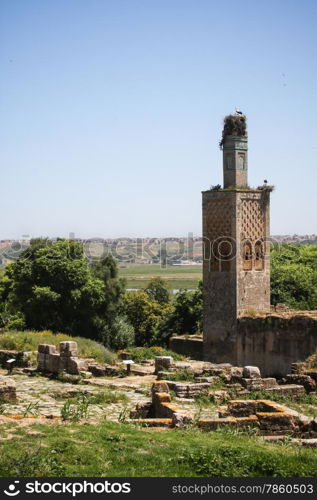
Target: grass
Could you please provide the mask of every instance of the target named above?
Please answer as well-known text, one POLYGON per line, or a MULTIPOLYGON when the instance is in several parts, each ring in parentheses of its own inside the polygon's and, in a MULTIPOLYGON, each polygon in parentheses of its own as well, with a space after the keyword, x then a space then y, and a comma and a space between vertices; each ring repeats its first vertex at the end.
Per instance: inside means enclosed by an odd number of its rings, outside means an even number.
POLYGON ((115 358, 115 354, 106 349, 104 346, 92 340, 81 337, 74 337, 60 333, 55 334, 50 331, 5 331, 0 334, 0 349, 4 349, 22 351, 36 351, 39 344, 50 344, 58 347, 61 341, 77 341, 79 354, 81 357, 93 358, 100 362, 112 363, 115 358))
MULTIPOLYGON (((196 429, 155 432, 138 429, 130 425, 105 422, 95 426, 87 424, 71 423, 48 425, 33 425, 32 430, 42 433, 40 439, 29 433, 27 428, 21 427, 13 440, 1 441, 2 452, 0 456, 0 475, 11 477, 33 476, 38 477, 180 477, 294 477, 315 476, 317 468, 317 456, 314 451, 296 446, 281 447, 279 444, 265 443, 262 439, 224 430, 210 433, 203 433, 196 429)), ((11 433, 15 432, 14 423, 5 430, 11 433)))
POLYGON ((161 277, 166 280, 170 289, 193 289, 197 288, 199 282, 202 278, 202 266, 172 266, 162 267, 159 265, 147 265, 127 264, 126 267, 119 267, 119 277, 126 278, 126 288, 144 288, 153 277, 161 277))
POLYGON ((172 371, 169 373, 168 378, 169 380, 174 381, 182 381, 195 382, 194 372, 190 370, 186 369, 181 369, 183 370, 178 370, 174 372, 172 371))
POLYGON ((131 354, 131 358, 137 363, 141 362, 142 360, 146 360, 153 359, 157 356, 172 356, 174 360, 178 361, 186 359, 181 355, 169 350, 159 346, 154 346, 152 347, 131 347, 127 349, 131 354))

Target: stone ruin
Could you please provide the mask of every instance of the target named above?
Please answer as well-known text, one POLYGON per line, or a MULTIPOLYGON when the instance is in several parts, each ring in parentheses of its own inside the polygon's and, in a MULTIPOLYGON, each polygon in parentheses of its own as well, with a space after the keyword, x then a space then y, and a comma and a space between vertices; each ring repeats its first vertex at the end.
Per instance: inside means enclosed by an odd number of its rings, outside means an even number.
POLYGON ((87 369, 87 360, 78 358, 78 351, 77 342, 71 341, 65 341, 59 343, 59 352, 57 352, 55 345, 41 344, 38 347, 38 352, 37 356, 38 364, 37 370, 42 372, 57 373, 64 371, 67 373, 74 375, 78 375, 87 369))
MULTIPOLYGON (((220 407, 218 418, 212 417, 206 417, 198 419, 197 424, 200 429, 206 431, 214 431, 220 427, 247 428, 256 428, 258 434, 272 440, 286 435, 307 440, 307 445, 313 446, 317 445, 317 420, 309 418, 285 406, 269 400, 231 400, 226 407, 220 407)), ((137 404, 135 409, 130 412, 130 421, 148 427, 170 428, 185 427, 193 423, 195 417, 188 411, 171 402, 168 383, 164 381, 157 381, 153 383, 151 391, 152 397, 151 401, 137 404)))
POLYGON ((301 438, 312 439, 317 438, 317 420, 308 418, 308 417, 275 402, 268 400, 233 400, 229 402, 227 407, 220 408, 219 414, 219 418, 202 418, 198 420, 198 426, 202 429, 208 431, 212 431, 222 426, 240 427, 252 427, 256 426, 260 435, 269 436, 283 436, 288 435, 301 438))
POLYGON ((150 402, 143 403, 139 403, 136 405, 136 409, 130 412, 130 418, 136 423, 152 427, 183 427, 191 423, 193 419, 189 412, 183 410, 178 406, 172 403, 167 383, 164 381, 157 381, 153 383, 151 391, 152 399, 150 402))
POLYGON ((172 390, 178 398, 194 398, 201 394, 208 394, 210 387, 218 383, 222 383, 225 390, 233 390, 238 394, 244 394, 255 391, 264 391, 271 394, 298 397, 302 396, 306 393, 316 391, 317 371, 315 375, 310 371, 310 375, 294 373, 288 375, 282 379, 278 380, 272 377, 268 377, 262 378, 259 368, 253 366, 237 367, 233 366, 228 363, 219 364, 215 364, 208 362, 196 362, 192 363, 186 362, 170 362, 168 370, 160 370, 162 367, 160 360, 156 365, 155 371, 159 380, 165 380, 170 390, 172 390), (173 374, 185 369, 192 373, 193 377, 193 381, 173 381, 173 374), (314 380, 311 375, 315 376, 316 380, 314 380))
POLYGON ((17 397, 16 396, 16 386, 14 381, 4 376, 0 376, 0 402, 12 402, 16 401, 17 397))

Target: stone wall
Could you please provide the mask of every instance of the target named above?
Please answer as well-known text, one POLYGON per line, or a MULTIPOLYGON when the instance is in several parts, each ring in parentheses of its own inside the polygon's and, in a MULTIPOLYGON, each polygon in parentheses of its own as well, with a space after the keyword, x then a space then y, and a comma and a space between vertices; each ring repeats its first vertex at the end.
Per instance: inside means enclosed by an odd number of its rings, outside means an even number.
POLYGON ((308 313, 297 313, 297 315, 279 316, 270 315, 262 318, 251 318, 243 317, 238 320, 237 351, 238 364, 241 365, 251 364, 259 367, 264 376, 283 376, 291 372, 291 363, 304 361, 316 351, 317 347, 317 318, 308 313))
POLYGON ((191 337, 179 336, 171 337, 169 341, 169 349, 177 353, 185 356, 195 360, 203 360, 203 344, 202 337, 190 336, 191 337))
MULTIPOLYGON (((280 315, 268 315, 261 317, 242 317, 237 320, 237 333, 235 339, 235 365, 240 366, 251 365, 259 367, 264 377, 275 376, 281 377, 291 373, 291 364, 298 362, 304 362, 317 351, 317 313, 311 312, 297 312, 293 311, 288 314, 280 315)), ((198 360, 202 360, 203 344, 202 339, 178 336, 170 339, 169 347, 173 351, 198 360)), ((233 364, 231 360, 231 349, 226 353, 224 348, 220 353, 222 362, 228 362, 233 364)), ((204 353, 205 360, 218 363, 218 356, 211 356, 209 348, 204 353)), ((223 342, 225 348, 225 338, 223 342)))
POLYGON ((218 363, 227 362, 238 364, 237 351, 237 318, 250 310, 270 312, 270 261, 269 246, 266 242, 269 236, 269 190, 259 189, 229 189, 203 192, 203 229, 204 249, 203 272, 203 323, 205 359, 218 363))

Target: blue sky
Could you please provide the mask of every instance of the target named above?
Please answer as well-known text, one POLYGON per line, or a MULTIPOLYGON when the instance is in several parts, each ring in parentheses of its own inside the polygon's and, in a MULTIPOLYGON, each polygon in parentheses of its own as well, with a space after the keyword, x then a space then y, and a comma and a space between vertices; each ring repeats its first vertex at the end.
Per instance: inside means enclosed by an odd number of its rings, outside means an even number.
POLYGON ((201 191, 222 182, 222 162, 219 147, 223 117, 239 106, 247 115, 249 132, 249 184, 256 187, 265 178, 277 187, 272 197, 271 234, 316 233, 317 138, 316 81, 316 2, 307 0, 244 1, 192 0, 2 0, 0 6, 1 115, 0 148, 0 205, 1 215, 0 238, 19 238, 26 233, 32 236, 66 236, 73 231, 77 237, 107 237, 184 236, 189 232, 201 235, 201 191))

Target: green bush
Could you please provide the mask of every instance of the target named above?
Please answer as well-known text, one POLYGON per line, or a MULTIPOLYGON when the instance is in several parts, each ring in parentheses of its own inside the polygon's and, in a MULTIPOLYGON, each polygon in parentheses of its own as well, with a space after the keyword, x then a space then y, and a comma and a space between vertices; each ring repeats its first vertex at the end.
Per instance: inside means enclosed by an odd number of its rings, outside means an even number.
POLYGON ((172 381, 183 381, 194 382, 195 380, 194 374, 193 371, 186 369, 182 369, 184 370, 180 370, 174 371, 176 372, 171 371, 168 378, 172 381))
POLYGON ((83 252, 83 244, 70 240, 59 240, 55 242, 47 239, 31 240, 31 245, 19 255, 16 261, 11 263, 5 267, 4 275, 0 279, 0 326, 18 329, 26 328, 37 330, 49 329, 55 332, 62 331, 72 335, 76 334, 90 338, 98 339, 103 327, 112 323, 117 314, 121 304, 121 299, 124 289, 124 283, 119 278, 116 264, 113 257, 109 255, 90 266, 83 252))
POLYGON ((186 358, 181 355, 167 349, 163 348, 159 346, 155 346, 151 347, 133 347, 128 349, 131 354, 131 358, 137 363, 143 360, 153 359, 157 356, 172 356, 176 360, 183 360, 186 358))
POLYGON ((135 336, 135 332, 133 326, 127 321, 125 317, 121 316, 116 318, 110 326, 106 326, 101 336, 104 345, 109 348, 115 350, 124 349, 134 344, 135 336))
POLYGON ((283 244, 281 245, 273 245, 271 253, 271 296, 273 304, 284 303, 293 309, 310 310, 317 309, 317 245, 307 245, 283 244))

